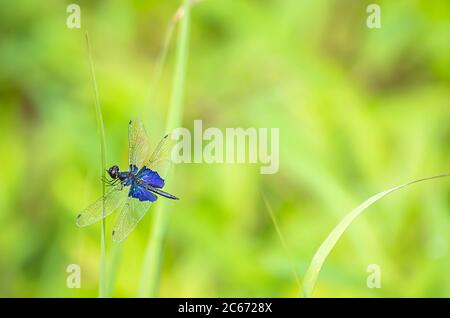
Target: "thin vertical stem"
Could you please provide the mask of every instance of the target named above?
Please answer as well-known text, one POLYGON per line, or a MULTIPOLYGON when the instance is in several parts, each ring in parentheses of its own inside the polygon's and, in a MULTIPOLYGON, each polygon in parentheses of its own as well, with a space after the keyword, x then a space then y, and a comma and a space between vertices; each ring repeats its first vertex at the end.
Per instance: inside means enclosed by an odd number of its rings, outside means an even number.
MULTIPOLYGON (((86 40, 88 51, 91 75, 92 79, 94 92, 95 96, 95 109, 97 125, 98 132, 100 136, 101 164, 102 177, 105 177, 106 165, 106 147, 103 117, 102 114, 98 89, 95 74, 94 64, 92 54, 88 33, 86 31, 86 40)), ((104 203, 103 205, 103 216, 101 226, 100 258, 99 273, 99 297, 106 297, 106 237, 105 239, 106 228, 104 216, 105 216, 104 203)), ((105 185, 102 181, 102 192, 104 198, 105 192, 105 185)))
POLYGON ((122 249, 122 244, 120 243, 114 243, 116 244, 112 244, 112 246, 110 254, 110 259, 108 269, 108 279, 107 292, 106 297, 111 297, 114 293, 115 286, 117 281, 117 275, 119 268, 120 260, 122 249))

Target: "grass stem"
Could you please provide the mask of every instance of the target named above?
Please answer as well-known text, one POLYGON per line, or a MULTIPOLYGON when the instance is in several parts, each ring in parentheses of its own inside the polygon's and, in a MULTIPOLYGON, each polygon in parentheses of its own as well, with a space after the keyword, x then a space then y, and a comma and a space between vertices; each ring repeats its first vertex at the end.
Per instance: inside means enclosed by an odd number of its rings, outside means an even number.
POLYGON ((113 296, 116 283, 117 279, 117 275, 119 267, 120 260, 122 248, 122 244, 120 243, 113 243, 111 249, 110 259, 109 263, 108 272, 108 279, 107 292, 106 297, 111 297, 113 296))
MULTIPOLYGON (((101 109, 99 93, 97 85, 91 47, 87 31, 85 35, 89 58, 90 68, 93 86, 95 97, 95 108, 97 127, 100 138, 101 164, 102 178, 105 177, 106 165, 106 147, 103 117, 101 109)), ((103 217, 101 223, 100 257, 99 274, 99 297, 105 297, 106 295, 106 228, 104 216, 104 204, 103 207, 103 217)), ((102 181, 102 195, 105 196, 105 185, 102 181)))

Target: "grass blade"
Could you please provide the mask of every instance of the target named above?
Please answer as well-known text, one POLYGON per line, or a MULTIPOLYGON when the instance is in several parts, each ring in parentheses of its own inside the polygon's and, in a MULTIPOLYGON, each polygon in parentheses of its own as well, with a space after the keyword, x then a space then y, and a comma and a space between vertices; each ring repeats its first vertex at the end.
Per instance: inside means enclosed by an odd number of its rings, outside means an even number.
POLYGON ((149 118, 149 112, 150 108, 149 106, 151 100, 155 104, 157 104, 157 94, 156 94, 164 65, 166 60, 167 55, 175 26, 177 21, 173 18, 171 19, 165 32, 164 38, 164 42, 160 53, 159 54, 153 75, 150 84, 148 92, 146 99, 144 103, 147 107, 144 108, 143 114, 143 118, 144 122, 147 122, 147 118, 149 118))
POLYGON ((116 244, 112 244, 108 272, 108 279, 107 292, 106 297, 111 297, 114 293, 114 291, 117 279, 117 275, 119 268, 120 259, 122 250, 122 246, 121 242, 116 244))
MULTIPOLYGON (((153 297, 157 296, 159 282, 160 266, 162 254, 162 247, 163 241, 167 227, 169 215, 165 208, 165 201, 161 200, 157 207, 155 212, 154 221, 145 252, 141 280, 140 279, 139 297, 153 297)), ((169 113, 166 125, 166 131, 170 131, 181 125, 183 109, 183 105, 184 85, 186 69, 188 49, 188 45, 190 6, 190 0, 184 0, 183 7, 183 17, 181 21, 177 42, 176 62, 169 113)))
POLYGON ((280 229, 274 213, 265 195, 263 194, 262 193, 263 200, 270 215, 271 219, 276 231, 279 238, 281 244, 288 258, 292 272, 296 281, 297 285, 300 290, 302 289, 302 285, 296 269, 295 268, 294 262, 289 249, 280 229))
POLYGON ((303 282, 303 293, 305 297, 311 297, 321 269, 327 257, 338 241, 341 236, 355 219, 370 206, 385 196, 391 193, 416 183, 429 180, 446 177, 450 176, 450 174, 443 174, 416 180, 403 184, 394 187, 376 194, 365 201, 346 215, 341 221, 330 233, 316 252, 305 275, 303 282))
MULTIPOLYGON (((143 113, 143 119, 145 123, 149 117, 149 112, 151 108, 147 106, 151 104, 149 103, 158 104, 158 87, 160 80, 172 39, 174 31, 179 21, 183 18, 184 14, 184 7, 181 5, 170 20, 166 29, 164 36, 163 45, 158 55, 157 62, 150 83, 148 93, 144 102, 145 107, 143 113)), ((206 0, 190 0, 190 5, 192 6, 206 0)))
MULTIPOLYGON (((90 69, 92 80, 95 97, 95 108, 97 127, 100 138, 101 162, 102 180, 105 176, 106 166, 106 147, 103 118, 101 109, 100 100, 96 79, 91 47, 90 45, 88 33, 86 32, 85 36, 88 50, 90 69)), ((99 272, 99 297, 106 297, 106 239, 105 237, 106 233, 105 218, 103 217, 101 223, 100 261, 99 272)), ((103 197, 105 194, 105 185, 102 181, 102 191, 103 197)), ((104 206, 103 208, 103 216, 104 214, 104 206)))

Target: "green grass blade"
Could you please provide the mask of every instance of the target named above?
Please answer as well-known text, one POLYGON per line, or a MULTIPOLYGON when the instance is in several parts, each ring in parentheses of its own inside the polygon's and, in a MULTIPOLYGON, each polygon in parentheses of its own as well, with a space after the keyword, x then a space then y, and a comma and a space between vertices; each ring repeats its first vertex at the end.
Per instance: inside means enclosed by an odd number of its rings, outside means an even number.
POLYGON ((279 227, 278 223, 272 208, 271 207, 265 195, 263 194, 262 193, 263 200, 268 211, 275 229, 279 238, 281 244, 285 252, 287 257, 290 264, 291 270, 293 274, 299 289, 300 291, 302 288, 302 284, 294 264, 295 264, 291 255, 290 250, 279 227))
MULTIPOLYGON (((160 269, 163 242, 169 218, 169 212, 165 208, 165 201, 161 200, 156 208, 154 221, 145 252, 141 280, 140 279, 139 297, 156 297, 158 292, 160 269)), ((184 0, 183 7, 183 17, 181 21, 177 42, 176 63, 172 90, 171 101, 165 130, 170 131, 181 125, 181 121, 183 112, 183 100, 188 48, 188 42, 190 18, 190 0, 184 0)))
MULTIPOLYGON (((157 62, 150 82, 149 87, 148 93, 144 102, 145 107, 142 113, 142 117, 145 123, 150 117, 150 112, 151 108, 148 106, 151 104, 158 104, 158 89, 162 73, 166 60, 168 54, 174 31, 178 23, 184 15, 184 9, 181 5, 170 20, 167 27, 165 31, 163 43, 161 50, 158 55, 157 62)), ((207 0, 190 0, 190 5, 192 6, 207 0)))
POLYGON ((173 83, 171 101, 165 130, 170 131, 181 125, 183 110, 184 82, 185 82, 186 68, 188 52, 188 43, 190 19, 190 0, 184 0, 183 10, 184 14, 180 26, 177 42, 177 49, 175 71, 173 83))
POLYGON ((117 275, 119 267, 120 260, 122 248, 122 244, 120 243, 115 243, 117 244, 112 244, 109 264, 108 273, 108 279, 107 292, 106 297, 111 297, 113 296, 116 283, 117 279, 117 275))
POLYGON ((149 117, 150 109, 150 100, 153 104, 157 104, 157 97, 158 86, 169 49, 172 37, 176 24, 177 20, 174 18, 172 18, 169 23, 165 32, 164 41, 163 46, 159 54, 153 75, 150 84, 147 96, 144 105, 146 106, 143 111, 143 119, 145 123, 149 117))
MULTIPOLYGON (((95 109, 97 125, 98 130, 100 137, 101 161, 101 165, 102 177, 106 176, 105 175, 106 167, 106 147, 103 118, 101 109, 100 100, 96 79, 91 47, 90 45, 88 33, 86 31, 86 42, 88 50, 90 68, 93 86, 95 97, 95 109)), ((106 297, 106 240, 105 236, 106 234, 106 230, 105 219, 102 217, 101 226, 100 258, 99 273, 99 297, 106 297)), ((105 194, 105 185, 102 181, 102 189, 103 197, 105 194)), ((104 214, 104 206, 103 208, 103 216, 104 214)))
POLYGON ((311 297, 321 269, 327 257, 342 235, 356 218, 370 206, 385 196, 391 193, 416 183, 429 180, 450 176, 450 174, 443 174, 441 175, 424 178, 400 185, 394 187, 376 194, 365 201, 350 212, 343 218, 339 224, 335 227, 324 241, 316 252, 304 277, 303 282, 303 293, 305 297, 311 297))

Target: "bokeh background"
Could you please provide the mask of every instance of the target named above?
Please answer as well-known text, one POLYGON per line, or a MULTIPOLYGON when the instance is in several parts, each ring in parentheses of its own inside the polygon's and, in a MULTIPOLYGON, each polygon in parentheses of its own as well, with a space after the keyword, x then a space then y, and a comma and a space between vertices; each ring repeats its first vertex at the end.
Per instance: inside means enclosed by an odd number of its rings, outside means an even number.
MULTIPOLYGON (((369 30, 366 26, 368 1, 336 0, 207 0, 192 8, 183 126, 192 129, 194 119, 203 119, 203 127, 280 127, 280 171, 273 175, 259 175, 259 165, 185 164, 175 166, 168 189, 183 199, 169 204, 170 218, 163 249, 159 296, 184 297, 295 297, 300 293, 291 266, 302 277, 316 249, 344 215, 370 195, 404 182, 449 171, 450 150, 450 3, 446 1, 373 1, 381 6, 382 28, 369 30), (289 250, 283 248, 262 198, 264 194, 273 210, 289 250)), ((75 1, 81 8, 81 29, 66 28, 68 1, 0 1, 0 297, 96 297, 98 290, 100 224, 81 229, 74 224, 77 213, 101 194, 99 137, 96 126, 93 92, 84 33, 89 30, 106 131, 107 165, 127 163, 127 122, 132 117, 144 114, 146 127, 154 143, 163 135, 174 69, 175 41, 171 43, 156 95, 149 99, 149 87, 163 43, 165 31, 180 1, 75 1), (66 267, 72 263, 81 265, 81 289, 66 288, 66 267)), ((318 280, 315 297, 449 297, 450 185, 447 178, 420 184, 386 198, 369 209, 350 227, 329 257, 318 280), (380 264, 382 272, 382 289, 366 288, 368 264, 380 264)), ((151 211, 122 245, 112 296, 132 297, 137 295, 144 252, 150 234, 153 215, 151 211)), ((108 234, 108 263, 111 259, 111 240, 108 234)), ((107 223, 109 233, 115 217, 110 217, 107 223)))

